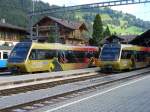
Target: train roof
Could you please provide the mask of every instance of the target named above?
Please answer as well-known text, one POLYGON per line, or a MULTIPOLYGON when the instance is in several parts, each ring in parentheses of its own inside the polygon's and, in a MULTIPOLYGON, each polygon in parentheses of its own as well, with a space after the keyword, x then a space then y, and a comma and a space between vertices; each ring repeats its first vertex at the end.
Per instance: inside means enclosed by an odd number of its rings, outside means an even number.
POLYGON ((122 47, 139 47, 144 48, 146 47, 136 45, 128 44, 121 44, 122 47))
MULTIPOLYGON (((145 47, 136 45, 128 44, 124 44, 112 43, 110 44, 109 42, 110 46, 115 46, 113 47, 117 46, 115 47, 120 47, 125 50, 130 50, 139 51, 143 51, 150 52, 150 47, 145 47)), ((103 44, 106 45, 108 44, 103 44)))
POLYGON ((141 51, 146 51, 150 52, 150 47, 146 47, 134 45, 128 44, 121 44, 121 47, 126 50, 130 50, 141 51))
MULTIPOLYGON (((121 46, 122 48, 129 47, 135 47, 148 48, 148 47, 141 46, 129 44, 125 44, 115 43, 108 43, 111 45, 121 46)), ((108 44, 103 44, 106 45, 108 44)), ((150 48, 150 47, 149 46, 149 48, 150 48)))
MULTIPOLYGON (((42 48, 47 49, 57 49, 68 50, 83 51, 88 51, 86 50, 91 51, 97 51, 100 49, 98 47, 92 46, 80 46, 82 45, 74 46, 69 45, 58 43, 43 43, 31 42, 32 46, 32 48, 44 49, 42 48)), ((25 43, 27 42, 22 42, 25 43)))

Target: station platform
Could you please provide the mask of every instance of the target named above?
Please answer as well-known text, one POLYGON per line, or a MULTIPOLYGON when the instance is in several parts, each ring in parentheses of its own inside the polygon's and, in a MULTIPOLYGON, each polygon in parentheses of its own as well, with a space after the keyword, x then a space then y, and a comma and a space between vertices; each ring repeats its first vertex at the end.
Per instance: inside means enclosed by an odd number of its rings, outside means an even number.
POLYGON ((150 81, 150 75, 143 77, 126 83, 121 85, 119 83, 117 86, 106 88, 108 89, 101 90, 91 93, 90 94, 81 96, 65 102, 59 103, 53 106, 48 106, 43 109, 41 109, 38 111, 36 109, 36 112, 78 112, 150 112, 150 94, 149 96, 150 90, 150 85, 149 87, 150 81))

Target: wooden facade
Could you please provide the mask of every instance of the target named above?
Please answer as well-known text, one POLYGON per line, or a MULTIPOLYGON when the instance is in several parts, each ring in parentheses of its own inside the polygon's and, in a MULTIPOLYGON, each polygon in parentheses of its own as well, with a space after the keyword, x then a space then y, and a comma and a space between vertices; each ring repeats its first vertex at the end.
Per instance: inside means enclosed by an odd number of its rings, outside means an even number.
POLYGON ((48 38, 51 34, 56 33, 59 35, 59 42, 66 44, 77 45, 81 45, 79 44, 85 45, 87 42, 85 38, 85 35, 84 34, 87 30, 86 25, 84 23, 76 22, 69 21, 60 19, 53 17, 48 16, 43 18, 34 25, 34 31, 36 32, 37 38, 38 36, 41 37, 46 37, 48 38))
POLYGON ((6 43, 11 44, 13 45, 21 40, 21 39, 25 38, 25 37, 28 33, 27 32, 24 28, 16 26, 6 23, 0 23, 0 45, 2 45, 6 43))
POLYGON ((140 35, 136 36, 136 38, 135 38, 132 40, 131 40, 129 44, 137 45, 141 46, 150 47, 150 30, 148 30, 144 32, 140 35))
POLYGON ((117 41, 124 44, 128 44, 134 39, 138 36, 136 35, 123 35, 117 36, 113 35, 109 37, 105 37, 105 38, 101 40, 101 44, 107 43, 110 42, 117 42, 117 41))

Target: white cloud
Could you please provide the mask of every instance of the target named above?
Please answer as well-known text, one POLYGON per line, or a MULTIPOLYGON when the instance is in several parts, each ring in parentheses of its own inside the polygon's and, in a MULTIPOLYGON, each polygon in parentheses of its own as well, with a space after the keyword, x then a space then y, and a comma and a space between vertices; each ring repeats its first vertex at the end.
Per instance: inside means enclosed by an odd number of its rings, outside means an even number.
POLYGON ((100 0, 102 1, 96 0, 41 0, 48 3, 51 5, 53 4, 63 6, 63 5, 70 6, 83 4, 94 3, 105 1, 107 0, 100 0))
POLYGON ((131 5, 125 6, 126 5, 122 6, 116 6, 112 7, 112 9, 124 12, 125 13, 134 13, 138 11, 138 7, 135 5, 131 5))
POLYGON ((120 6, 112 7, 112 9, 124 12, 125 13, 133 14, 134 15, 138 18, 148 21, 150 21, 150 9, 149 8, 150 4, 138 4, 134 5, 130 5, 126 6, 128 5, 122 6, 120 6))

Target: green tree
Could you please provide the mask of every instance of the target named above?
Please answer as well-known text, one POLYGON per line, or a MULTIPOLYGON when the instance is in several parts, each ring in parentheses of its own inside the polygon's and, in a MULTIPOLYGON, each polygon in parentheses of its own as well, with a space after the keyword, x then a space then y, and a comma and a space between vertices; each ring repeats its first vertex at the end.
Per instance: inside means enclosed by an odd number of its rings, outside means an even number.
POLYGON ((57 39, 56 35, 52 34, 48 36, 48 42, 51 43, 55 43, 56 41, 56 37, 57 39))
POLYGON ((94 45, 99 46, 100 44, 100 42, 103 38, 103 27, 101 17, 99 14, 97 14, 94 20, 93 28, 93 32, 92 37, 93 37, 94 45))
POLYGON ((117 35, 117 32, 113 32, 113 35, 117 35))
POLYGON ((51 33, 49 34, 48 38, 48 42, 51 43, 56 43, 60 41, 59 38, 60 40, 59 36, 60 38, 59 31, 57 24, 53 25, 55 26, 51 25, 53 26, 49 26, 49 29, 51 33))
POLYGON ((108 26, 107 25, 106 29, 103 34, 104 36, 104 38, 108 36, 108 37, 111 36, 111 33, 108 26))
POLYGON ((90 46, 94 46, 95 44, 95 42, 93 38, 90 38, 89 40, 89 44, 90 46))

